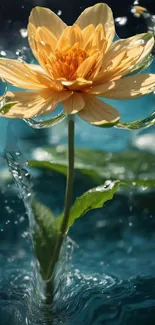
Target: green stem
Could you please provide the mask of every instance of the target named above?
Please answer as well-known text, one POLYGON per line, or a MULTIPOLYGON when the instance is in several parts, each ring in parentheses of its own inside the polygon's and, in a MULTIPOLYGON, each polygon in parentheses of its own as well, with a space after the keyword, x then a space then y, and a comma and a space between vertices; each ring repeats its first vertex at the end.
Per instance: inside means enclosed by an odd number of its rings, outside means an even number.
POLYGON ((66 191, 65 200, 64 215, 60 230, 60 232, 64 238, 68 228, 68 222, 70 210, 72 202, 73 183, 74 181, 74 121, 72 116, 69 117, 68 126, 68 171, 67 180, 66 191))
POLYGON ((50 273, 52 268, 52 274, 53 275, 49 274, 50 280, 47 282, 45 290, 46 292, 46 302, 47 304, 51 304, 53 299, 54 291, 54 274, 55 266, 59 258, 60 253, 62 244, 67 232, 68 227, 68 223, 71 205, 72 203, 72 197, 74 178, 74 117, 71 115, 69 115, 68 120, 68 167, 67 180, 65 197, 64 210, 64 215, 59 234, 55 248, 53 253, 53 257, 49 268, 50 273))

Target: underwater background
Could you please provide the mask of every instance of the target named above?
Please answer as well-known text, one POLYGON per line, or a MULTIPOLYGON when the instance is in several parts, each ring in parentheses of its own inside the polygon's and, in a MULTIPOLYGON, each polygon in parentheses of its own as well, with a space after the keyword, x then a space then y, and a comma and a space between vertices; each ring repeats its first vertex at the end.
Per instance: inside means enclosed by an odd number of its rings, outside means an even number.
MULTIPOLYGON (((70 232, 67 244, 68 249, 62 258, 60 269, 57 276, 58 287, 53 310, 53 324, 70 325, 155 325, 155 190, 143 187, 138 189, 128 188, 122 188, 115 195, 113 200, 106 203, 102 209, 87 213, 85 217, 78 220, 70 232)), ((42 313, 40 300, 35 294, 39 287, 41 293, 42 288, 38 274, 30 234, 31 214, 23 202, 34 190, 39 200, 48 206, 57 214, 61 213, 63 207, 65 186, 65 177, 57 173, 44 171, 40 172, 26 168, 23 163, 30 157, 40 159, 46 155, 42 146, 56 147, 56 153, 61 152, 67 142, 67 128, 66 120, 50 129, 34 130, 23 121, 0 118, 0 325, 41 325, 48 324, 46 316, 42 313)), ((78 148, 97 149, 99 154, 104 149, 104 160, 99 162, 108 178, 111 172, 115 175, 115 179, 127 175, 132 178, 141 176, 153 178, 155 174, 155 126, 138 131, 123 130, 115 128, 105 129, 94 127, 77 118, 75 143, 78 148), (126 158, 130 153, 130 159, 126 158)), ((20 1, 0 0, 0 56, 15 59, 19 58, 28 62, 35 62, 28 45, 26 26, 28 16, 33 6, 38 5, 48 7, 54 11, 68 24, 72 24, 76 18, 85 7, 95 4, 97 1, 31 0, 20 1)), ((109 0, 105 1, 113 9, 116 25, 117 37, 125 38, 135 34, 147 31, 147 23, 144 17, 136 18, 132 12, 133 1, 119 1, 109 0)), ((155 110, 155 93, 140 98, 129 101, 113 101, 113 105, 121 112, 121 121, 130 121, 145 118, 155 110)), ((74 198, 90 188, 96 185, 94 181, 85 176, 77 174, 75 179, 74 192, 74 198)), ((139 5, 146 7, 151 14, 155 15, 154 0, 139 1, 139 5)), ((0 96, 8 85, 1 80, 0 85, 0 96)), ((155 74, 155 60, 146 70, 155 74)), ((90 161, 95 160, 94 156, 90 154, 90 161)))

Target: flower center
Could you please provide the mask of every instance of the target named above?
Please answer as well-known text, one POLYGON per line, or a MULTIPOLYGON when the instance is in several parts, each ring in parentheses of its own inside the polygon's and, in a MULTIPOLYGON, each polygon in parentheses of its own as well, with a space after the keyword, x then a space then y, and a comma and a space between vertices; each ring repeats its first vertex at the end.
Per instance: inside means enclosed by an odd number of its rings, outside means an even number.
POLYGON ((74 80, 76 77, 76 72, 78 68, 88 57, 88 55, 84 49, 78 48, 78 47, 74 45, 74 47, 63 52, 56 51, 54 57, 51 61, 52 75, 53 73, 54 78, 64 78, 68 80, 74 80))

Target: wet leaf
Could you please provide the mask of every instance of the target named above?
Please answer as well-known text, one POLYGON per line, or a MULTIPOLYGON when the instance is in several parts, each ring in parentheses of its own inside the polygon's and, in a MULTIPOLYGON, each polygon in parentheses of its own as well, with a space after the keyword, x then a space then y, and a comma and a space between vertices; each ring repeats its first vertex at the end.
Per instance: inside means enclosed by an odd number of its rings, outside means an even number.
POLYGON ((32 160, 28 162, 28 164, 29 166, 41 169, 48 169, 54 171, 55 171, 64 175, 67 175, 67 166, 66 164, 52 163, 48 161, 40 161, 32 160))
POLYGON ((143 119, 131 122, 120 122, 116 125, 114 126, 117 128, 125 129, 134 130, 145 128, 147 128, 155 124, 155 111, 152 113, 147 117, 143 119))
MULTIPOLYGON (((66 176, 67 176, 67 162, 61 163, 54 163, 47 161, 40 161, 32 160, 28 162, 28 165, 31 167, 40 169, 51 170, 57 172, 66 176)), ((82 173, 89 176, 90 177, 100 183, 100 181, 103 182, 97 172, 89 168, 85 168, 81 166, 75 165, 75 169, 79 170, 82 173)))
POLYGON ((5 103, 4 105, 0 107, 0 113, 2 113, 4 115, 8 113, 11 108, 15 105, 16 105, 17 102, 8 102, 10 103, 5 103))
MULTIPOLYGON (((82 174, 92 178, 97 184, 103 184, 104 181, 108 179, 114 180, 119 179, 127 184, 131 184, 131 186, 133 182, 137 186, 146 186, 150 187, 155 185, 155 179, 153 178, 155 167, 155 158, 153 154, 136 150, 131 150, 125 151, 118 153, 110 153, 99 150, 87 149, 81 148, 83 149, 75 149, 75 169, 82 174)), ((61 148, 60 146, 56 148, 48 148, 42 149, 43 157, 47 156, 48 151, 48 161, 44 161, 32 160, 28 162, 28 165, 34 168, 37 168, 41 170, 50 170, 55 171, 64 175, 68 174, 67 173, 67 151, 66 147, 62 146, 61 148)), ((34 153, 35 158, 37 158, 37 150, 35 155, 35 151, 34 153)))
POLYGON ((50 266, 50 264, 52 257, 53 249, 54 249, 58 233, 57 221, 56 219, 49 208, 39 202, 34 200, 32 203, 32 207, 35 220, 35 227, 33 233, 33 241, 35 253, 38 260, 40 264, 40 272, 43 280, 48 280, 50 277, 53 269, 51 264, 50 266))
MULTIPOLYGON (((106 202, 112 199, 117 189, 121 183, 120 181, 116 181, 112 182, 108 181, 104 185, 96 187, 86 192, 81 196, 76 199, 70 211, 70 214, 68 222, 68 229, 72 226, 77 218, 81 217, 87 213, 85 212, 87 212, 94 209, 101 208, 104 204, 106 202)), ((61 224, 63 219, 63 213, 58 219, 59 228, 61 224)))
POLYGON ((63 113, 61 113, 56 116, 47 120, 43 121, 36 121, 33 119, 24 119, 25 122, 30 126, 36 129, 47 128, 55 125, 59 123, 64 119, 66 118, 67 114, 63 113))

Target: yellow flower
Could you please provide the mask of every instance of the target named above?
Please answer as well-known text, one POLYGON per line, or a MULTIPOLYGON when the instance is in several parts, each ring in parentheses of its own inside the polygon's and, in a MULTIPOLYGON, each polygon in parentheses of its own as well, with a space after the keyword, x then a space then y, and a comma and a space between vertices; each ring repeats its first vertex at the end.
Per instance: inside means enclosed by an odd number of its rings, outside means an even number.
POLYGON ((96 97, 96 96, 113 99, 129 99, 138 97, 149 93, 153 91, 155 87, 155 74, 144 74, 134 75, 124 78, 124 76, 134 70, 139 63, 150 53, 154 43, 154 38, 149 34, 142 34, 112 43, 115 33, 114 21, 111 9, 105 3, 99 3, 83 11, 73 26, 68 26, 54 13, 48 9, 41 7, 35 7, 30 14, 28 28, 28 38, 31 49, 40 66, 7 59, 0 59, 0 77, 6 80, 14 86, 31 90, 28 92, 7 92, 5 100, 11 102, 3 113, 6 117, 15 118, 28 118, 47 114, 55 109, 58 103, 62 103, 64 110, 67 114, 72 114, 76 113, 82 118, 90 123, 97 125, 116 122, 120 117, 116 109, 96 97))

